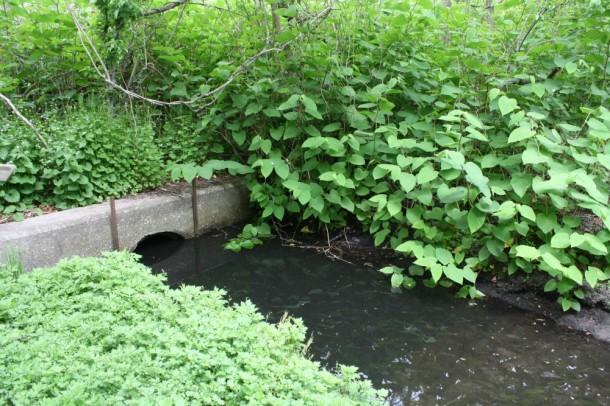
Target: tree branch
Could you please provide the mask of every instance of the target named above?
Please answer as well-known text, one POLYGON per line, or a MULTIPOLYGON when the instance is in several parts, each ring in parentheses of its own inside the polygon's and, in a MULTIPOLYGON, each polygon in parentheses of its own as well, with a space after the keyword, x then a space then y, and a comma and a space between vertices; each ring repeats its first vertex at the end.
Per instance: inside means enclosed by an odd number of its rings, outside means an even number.
POLYGON ((145 11, 142 15, 145 17, 152 16, 158 14, 164 13, 168 11, 190 2, 190 0, 175 0, 177 1, 170 2, 161 7, 157 8, 155 8, 145 11))
MULTIPOLYGON (((518 78, 513 78, 505 81, 500 84, 499 89, 504 89, 512 85, 525 85, 530 83, 530 80, 526 79, 518 78)), ((554 67, 544 79, 552 79, 561 71, 561 67, 554 67)))
MULTIPOLYGON (((82 25, 79 20, 74 6, 70 5, 68 10, 77 29, 79 39, 95 71, 110 87, 120 91, 130 97, 144 101, 154 105, 161 106, 193 105, 200 100, 212 97, 220 93, 260 58, 268 54, 281 52, 299 38, 303 36, 303 32, 294 39, 286 42, 278 46, 271 46, 271 39, 267 38, 266 45, 262 50, 246 59, 242 64, 233 71, 226 81, 217 87, 205 93, 202 93, 190 100, 180 100, 168 102, 150 98, 144 96, 125 88, 114 81, 107 68, 93 41, 82 25)), ((315 15, 309 20, 315 29, 333 10, 332 6, 326 8, 319 13, 315 15)), ((212 100, 207 106, 213 103, 216 100, 212 100)))
POLYGON ((185 5, 196 5, 210 8, 215 9, 221 11, 232 13, 231 11, 225 8, 209 4, 194 2, 191 0, 176 0, 168 3, 158 8, 154 8, 144 11, 142 14, 143 17, 147 17, 156 15, 164 13, 178 7, 185 5))
POLYGON ((0 94, 0 99, 11 109, 13 113, 31 129, 38 138, 45 148, 48 148, 48 143, 44 137, 37 129, 32 123, 32 122, 25 117, 21 113, 11 101, 8 97, 1 93, 0 94))

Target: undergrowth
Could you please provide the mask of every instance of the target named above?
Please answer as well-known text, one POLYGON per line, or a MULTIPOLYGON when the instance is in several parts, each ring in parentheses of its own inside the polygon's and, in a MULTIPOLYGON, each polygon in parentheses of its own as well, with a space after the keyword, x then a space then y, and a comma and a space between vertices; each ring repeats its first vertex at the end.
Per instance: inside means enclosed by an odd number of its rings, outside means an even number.
POLYGON ((107 254, 102 258, 75 258, 63 261, 53 268, 18 275, 13 267, 0 268, 0 403, 19 405, 46 404, 88 404, 105 405, 128 404, 185 404, 218 405, 271 404, 361 405, 382 404, 385 393, 372 389, 370 382, 361 379, 354 367, 340 366, 335 374, 321 368, 319 364, 307 358, 305 340, 306 331, 300 319, 285 318, 276 325, 268 324, 250 301, 229 305, 222 291, 186 286, 173 290, 163 284, 163 276, 153 276, 147 268, 137 262, 136 256, 124 252, 107 254))

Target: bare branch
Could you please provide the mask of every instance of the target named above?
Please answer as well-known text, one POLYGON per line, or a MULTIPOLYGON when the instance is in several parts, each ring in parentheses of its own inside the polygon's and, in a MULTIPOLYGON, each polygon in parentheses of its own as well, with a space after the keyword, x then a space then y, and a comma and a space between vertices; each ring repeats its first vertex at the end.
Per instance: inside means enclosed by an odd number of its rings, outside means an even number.
POLYGON ((32 122, 22 115, 22 114, 11 101, 8 97, 1 93, 0 94, 0 99, 11 109, 13 113, 31 129, 45 147, 48 148, 48 143, 44 137, 37 129, 32 123, 32 122))
MULTIPOLYGON (((278 46, 270 46, 271 41, 268 37, 266 40, 266 45, 262 50, 246 59, 240 66, 235 69, 224 83, 213 89, 205 93, 201 93, 191 100, 163 101, 146 97, 130 90, 120 85, 113 80, 106 66, 93 41, 80 22, 77 14, 74 5, 69 5, 68 10, 77 29, 79 39, 96 73, 100 76, 109 87, 122 92, 128 96, 154 105, 161 106, 193 105, 200 100, 216 96, 229 86, 235 79, 243 73, 260 58, 269 54, 281 52, 304 34, 302 33, 294 39, 286 42, 278 46)), ((328 16, 333 9, 331 5, 314 16, 308 21, 312 22, 312 27, 315 28, 328 16)), ((216 101, 214 99, 204 106, 208 106, 216 101)))
POLYGON ((191 0, 176 0, 168 3, 158 8, 153 8, 143 12, 142 15, 144 17, 148 17, 164 13, 178 7, 185 5, 196 5, 210 8, 222 11, 231 13, 231 11, 225 8, 209 4, 194 2, 191 0))
POLYGON ((170 2, 161 7, 157 8, 155 8, 145 11, 142 15, 146 17, 154 15, 163 13, 178 7, 182 5, 184 5, 190 2, 190 0, 178 0, 176 1, 170 2))
MULTIPOLYGON (((504 89, 512 85, 525 85, 531 83, 530 80, 521 78, 513 78, 505 81, 499 85, 499 89, 504 89)), ((561 71, 561 67, 554 67, 544 79, 552 79, 561 71)))

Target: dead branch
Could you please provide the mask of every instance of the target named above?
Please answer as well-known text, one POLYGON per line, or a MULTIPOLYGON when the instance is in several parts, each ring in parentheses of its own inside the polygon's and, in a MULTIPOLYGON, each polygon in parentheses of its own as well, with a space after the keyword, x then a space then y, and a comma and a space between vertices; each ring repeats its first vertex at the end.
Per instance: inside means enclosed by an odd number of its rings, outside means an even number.
POLYGON ((276 227, 276 232, 280 239, 282 246, 316 251, 318 254, 322 254, 330 259, 346 263, 351 265, 355 265, 353 263, 344 258, 344 251, 341 246, 342 244, 339 240, 343 237, 345 237, 347 242, 345 230, 331 238, 328 228, 325 226, 326 236, 326 245, 309 244, 298 240, 294 237, 288 237, 276 227))
POLYGON ((157 8, 155 8, 145 11, 142 15, 146 17, 155 15, 163 13, 178 7, 182 5, 184 5, 190 2, 190 0, 178 0, 176 1, 170 2, 161 7, 157 8))
POLYGON ((195 5, 215 9, 220 11, 227 12, 235 14, 231 10, 221 7, 209 4, 194 2, 191 0, 175 0, 177 1, 172 1, 158 8, 154 8, 147 10, 142 13, 142 17, 148 17, 164 13, 178 7, 185 5, 195 5))
POLYGON ((48 144, 45 138, 38 130, 31 121, 26 118, 17 108, 8 97, 1 93, 0 94, 0 99, 11 109, 13 113, 31 129, 40 141, 44 146, 46 148, 48 148, 48 144))

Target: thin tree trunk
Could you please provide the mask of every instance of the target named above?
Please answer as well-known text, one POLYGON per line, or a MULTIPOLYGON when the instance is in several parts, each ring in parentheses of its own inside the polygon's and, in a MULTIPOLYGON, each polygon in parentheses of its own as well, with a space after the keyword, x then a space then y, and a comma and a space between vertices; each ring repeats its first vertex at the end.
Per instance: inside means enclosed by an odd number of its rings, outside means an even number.
POLYGON ((494 20, 493 13, 494 15, 494 7, 493 0, 486 0, 485 5, 486 10, 487 14, 487 21, 489 25, 490 28, 493 29, 495 25, 494 20))

